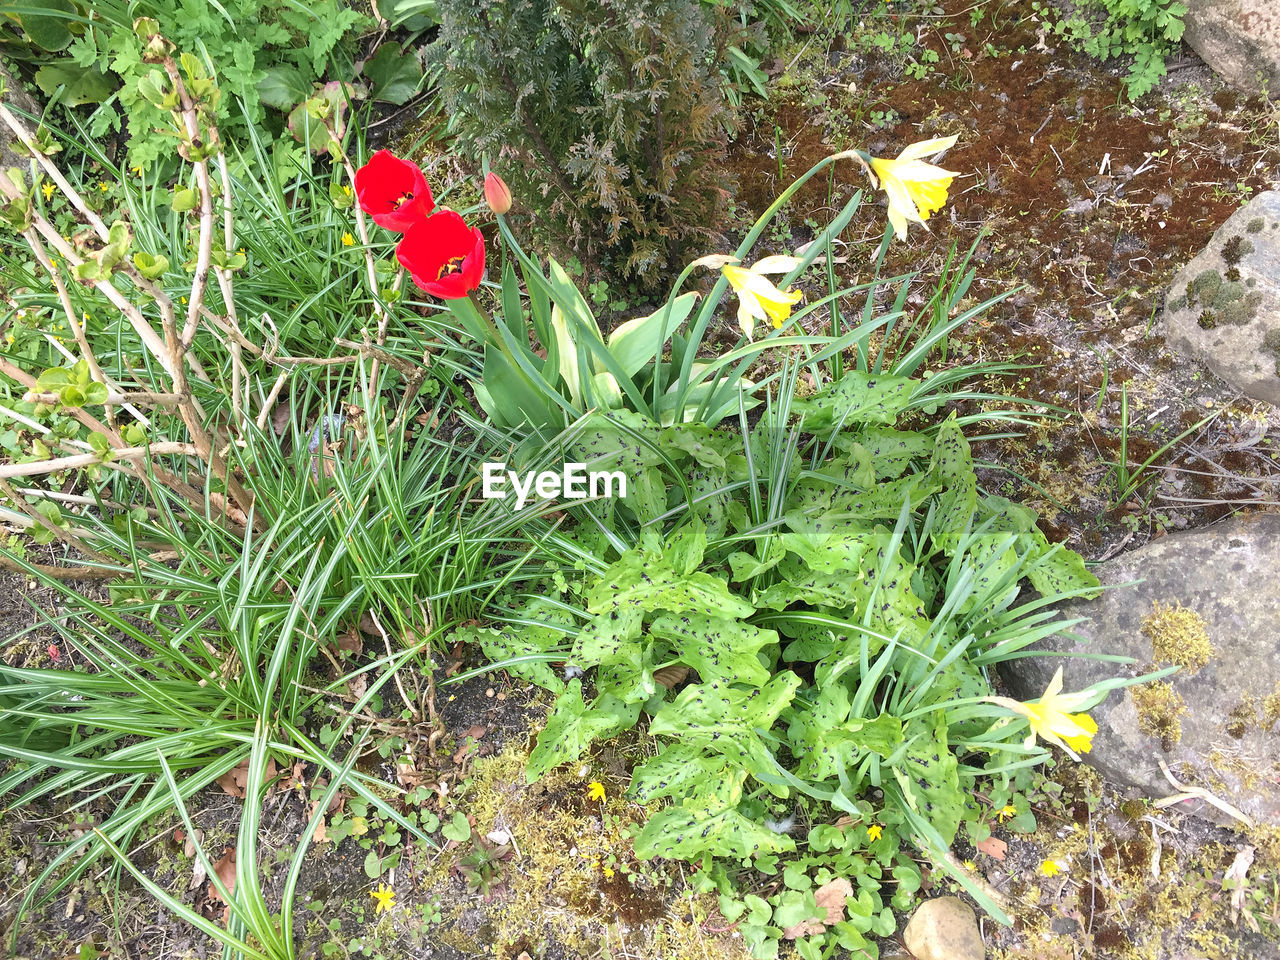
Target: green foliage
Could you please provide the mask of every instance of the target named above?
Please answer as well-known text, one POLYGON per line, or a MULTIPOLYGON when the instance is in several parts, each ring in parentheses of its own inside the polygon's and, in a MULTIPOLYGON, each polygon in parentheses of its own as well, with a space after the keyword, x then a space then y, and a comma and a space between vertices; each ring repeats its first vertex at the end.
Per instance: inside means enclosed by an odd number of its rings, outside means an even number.
POLYGON ((1178 0, 1081 0, 1070 14, 1064 16, 1054 7, 1035 3, 1034 7, 1049 23, 1054 33, 1084 52, 1100 60, 1122 57, 1132 58, 1124 81, 1127 94, 1132 101, 1154 88, 1164 74, 1166 57, 1175 49, 1184 31, 1183 18, 1187 11, 1186 5, 1178 0))
MULTIPOLYGON (((65 107, 99 104, 89 122, 89 135, 98 139, 128 123, 130 165, 148 168, 169 152, 166 139, 156 128, 165 126, 165 112, 147 100, 139 85, 156 67, 144 60, 134 34, 134 19, 147 16, 158 22, 160 32, 179 49, 199 51, 201 60, 215 70, 228 97, 217 107, 216 120, 226 137, 241 135, 248 124, 282 131, 278 115, 268 116, 267 107, 286 112, 310 94, 316 81, 352 79, 356 35, 372 21, 342 0, 315 0, 306 4, 232 0, 216 4, 186 0, 148 0, 128 5, 117 0, 89 3, 78 0, 34 0, 12 19, 17 35, 7 34, 2 49, 26 64, 41 91, 65 107)), ((413 57, 397 57, 393 67, 383 57, 370 75, 375 98, 396 99, 413 83, 413 57)))
MULTIPOLYGON (((924 431, 900 429, 899 421, 924 385, 919 379, 851 373, 807 400, 790 401, 793 369, 757 425, 743 433, 696 423, 664 427, 632 412, 606 412, 589 417, 572 454, 594 463, 625 464, 641 493, 603 507, 595 523, 615 532, 619 555, 606 569, 570 585, 576 628, 535 600, 500 628, 508 643, 529 658, 538 648, 594 673, 595 697, 584 697, 584 681, 550 685, 560 694, 526 769, 530 782, 648 717, 659 752, 634 769, 630 796, 656 805, 635 839, 636 854, 702 863, 705 882, 721 890, 726 917, 743 916, 741 929, 758 957, 774 955, 782 929, 814 915, 811 887, 841 876, 854 884, 849 919, 810 940, 817 947, 865 948, 867 934, 888 934, 894 921, 879 892, 890 876, 899 882, 892 906, 901 910, 920 881, 903 845, 916 848, 947 872, 946 850, 961 832, 983 839, 995 814, 972 799, 978 787, 1017 808, 1028 771, 1047 755, 1023 745, 1023 723, 981 698, 992 693, 985 667, 1066 626, 1045 609, 1050 600, 1096 593, 1098 584, 1077 555, 1045 541, 1030 510, 979 492, 966 439, 954 417, 924 431), (786 865, 787 891, 770 898, 737 899, 726 873, 734 860, 769 874, 786 865), (773 811, 802 807, 814 825, 806 847, 771 821, 773 811), (691 670, 684 688, 669 691, 658 675, 675 666, 691 670), (1019 602, 1025 578, 1044 595, 1019 602), (824 825, 843 814, 856 822, 842 830, 824 825)), ((970 891, 997 917, 1000 911, 970 884, 970 891)))
POLYGON ((463 0, 438 7, 442 25, 429 57, 442 68, 441 90, 458 146, 475 160, 487 156, 512 187, 519 210, 537 212, 539 229, 560 244, 597 258, 608 252, 621 273, 654 282, 665 267, 698 242, 707 246, 716 234, 727 184, 717 162, 737 121, 718 83, 722 22, 716 11, 695 0, 571 0, 559 4, 544 0, 463 0))

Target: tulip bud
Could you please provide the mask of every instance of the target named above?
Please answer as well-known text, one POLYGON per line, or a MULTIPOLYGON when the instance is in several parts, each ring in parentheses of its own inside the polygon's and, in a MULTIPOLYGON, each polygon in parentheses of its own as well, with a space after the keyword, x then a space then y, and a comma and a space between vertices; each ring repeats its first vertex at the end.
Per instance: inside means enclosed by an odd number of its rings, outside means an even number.
POLYGON ((506 214, 510 210, 512 203, 511 191, 504 181, 496 174, 491 172, 486 175, 484 186, 484 194, 486 202, 494 213, 500 215, 506 214))

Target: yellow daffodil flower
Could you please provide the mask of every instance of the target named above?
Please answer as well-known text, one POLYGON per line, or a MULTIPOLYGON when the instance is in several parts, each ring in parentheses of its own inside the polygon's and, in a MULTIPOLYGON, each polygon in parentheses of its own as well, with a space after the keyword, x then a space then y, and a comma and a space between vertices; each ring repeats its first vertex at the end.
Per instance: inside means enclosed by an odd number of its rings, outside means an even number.
POLYGON ((878 824, 873 823, 867 827, 867 832, 869 840, 873 842, 881 838, 884 829, 878 824))
POLYGON ((998 810, 998 819, 1002 824, 1006 819, 1016 815, 1016 810, 1012 805, 1007 805, 998 810))
POLYGON ((51 182, 47 182, 42 185, 41 189, 47 202, 51 201, 53 195, 55 191, 55 185, 51 182))
POLYGON ((353 235, 349 232, 345 232, 341 238, 343 246, 352 246, 355 242, 353 235))
POLYGON ((988 697, 984 700, 1007 708, 1028 719, 1031 730, 1025 742, 1026 747, 1033 747, 1037 737, 1062 748, 1076 761, 1080 760, 1078 753, 1089 752, 1092 739, 1098 729, 1096 721, 1086 713, 1071 713, 1094 695, 1087 693, 1062 694, 1063 670, 1060 666, 1038 701, 1033 703, 1024 703, 1004 697, 988 697))
POLYGON ((1039 873, 1043 876, 1048 877, 1052 877, 1061 873, 1061 868, 1058 862, 1054 860, 1046 859, 1039 865, 1039 873))
POLYGON ((598 782, 591 782, 588 786, 587 798, 591 801, 602 801, 605 797, 605 789, 602 783, 598 782))
POLYGON ((957 136, 932 139, 911 145, 905 148, 896 159, 870 158, 870 165, 888 196, 888 216, 897 237, 906 240, 909 221, 924 225, 929 216, 942 208, 946 201, 948 188, 957 173, 926 162, 922 158, 947 149, 956 144, 957 136))
POLYGON ((759 261, 749 269, 727 263, 720 269, 739 298, 738 321, 748 340, 753 339, 756 320, 769 321, 775 330, 791 315, 792 307, 804 297, 801 291, 780 290, 766 278, 768 274, 787 274, 801 262, 799 258, 784 256, 770 256, 759 261))
POLYGON ((395 906, 395 894, 393 889, 385 885, 380 883, 377 889, 370 891, 370 896, 376 901, 375 916, 384 912, 388 912, 395 906))

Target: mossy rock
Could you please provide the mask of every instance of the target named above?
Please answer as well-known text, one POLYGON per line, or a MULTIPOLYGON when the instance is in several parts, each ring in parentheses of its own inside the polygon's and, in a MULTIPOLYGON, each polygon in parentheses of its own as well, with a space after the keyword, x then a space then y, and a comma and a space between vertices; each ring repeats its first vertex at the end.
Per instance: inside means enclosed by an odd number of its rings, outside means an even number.
POLYGON ((1280 332, 1280 233, 1270 228, 1280 224, 1280 191, 1262 192, 1226 221, 1203 251, 1176 275, 1166 294, 1163 318, 1167 343, 1173 350, 1203 362, 1216 374, 1246 396, 1280 406, 1280 380, 1275 353, 1258 347, 1280 332))
MULTIPOLYGON (((1105 591, 1097 600, 1068 602, 1061 611, 1066 618, 1085 618, 1068 636, 1053 637, 1037 648, 1070 656, 1021 658, 1002 665, 1002 673, 1016 698, 1038 698, 1059 665, 1064 666, 1064 690, 1075 691, 1116 675, 1137 677, 1171 665, 1179 671, 1157 682, 1114 692, 1091 713, 1100 727, 1086 760, 1113 782, 1139 787, 1148 797, 1160 798, 1176 792, 1160 767, 1161 760, 1187 785, 1201 787, 1229 802, 1258 823, 1280 826, 1280 754, 1274 749, 1280 726, 1280 636, 1275 629, 1275 613, 1280 607, 1280 514, 1263 514, 1163 538, 1100 565, 1095 571, 1105 585, 1134 584, 1105 591), (1128 666, 1082 658, 1092 654, 1117 654, 1134 658, 1128 666)), ((1231 819, 1216 807, 1196 800, 1197 812, 1224 824, 1231 819)))

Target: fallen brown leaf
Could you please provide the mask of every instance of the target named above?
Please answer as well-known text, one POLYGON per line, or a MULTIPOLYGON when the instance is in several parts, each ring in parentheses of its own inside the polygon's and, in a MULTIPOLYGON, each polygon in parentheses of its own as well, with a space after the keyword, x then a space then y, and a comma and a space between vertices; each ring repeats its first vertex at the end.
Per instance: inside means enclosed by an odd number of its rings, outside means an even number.
POLYGON ((826 912, 824 917, 806 919, 784 930, 784 938, 792 940, 825 932, 827 927, 843 921, 846 902, 853 892, 851 882, 844 878, 836 878, 819 888, 814 894, 817 907, 826 912))
MULTIPOLYGON (((213 865, 214 872, 217 877, 227 889, 229 895, 234 895, 235 890, 237 854, 235 848, 228 847, 221 858, 213 865)), ((209 900, 230 904, 228 900, 224 899, 216 884, 210 879, 208 891, 209 900)))
POLYGON ((667 689, 671 690, 688 676, 689 670, 687 666, 676 664, 654 671, 653 678, 667 689))
MULTIPOLYGON (((229 795, 240 798, 245 797, 248 780, 249 759, 247 758, 229 771, 217 778, 216 782, 229 795)), ((263 782, 266 783, 275 778, 277 771, 274 759, 268 759, 263 782)))
POLYGON ((985 840, 975 843, 975 848, 978 852, 991 857, 996 860, 1001 861, 1005 860, 1007 848, 1007 843, 997 837, 991 836, 985 840))
POLYGON ((847 899, 853 895, 853 891, 850 881, 844 878, 835 878, 818 889, 815 893, 815 899, 819 907, 826 909, 827 913, 825 924, 831 926, 844 920, 844 911, 847 899))

